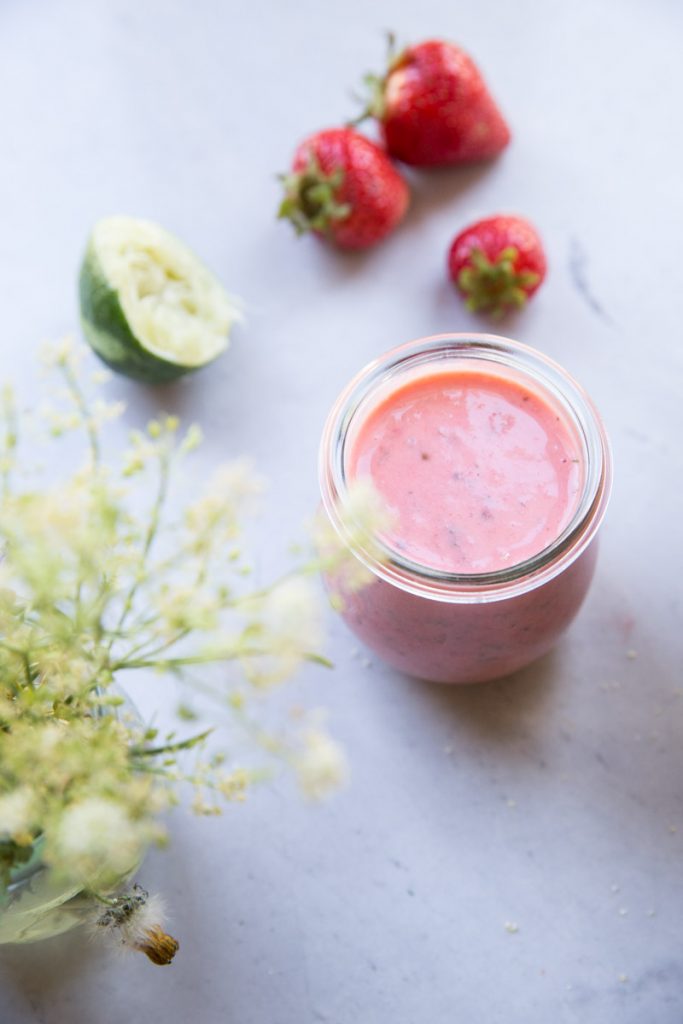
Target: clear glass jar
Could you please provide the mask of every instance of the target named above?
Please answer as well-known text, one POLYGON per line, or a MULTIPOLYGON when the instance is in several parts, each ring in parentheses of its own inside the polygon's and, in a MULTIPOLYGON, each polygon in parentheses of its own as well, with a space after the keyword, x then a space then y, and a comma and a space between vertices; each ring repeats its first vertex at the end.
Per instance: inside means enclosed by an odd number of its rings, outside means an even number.
POLYGON ((0 893, 0 944, 33 942, 63 933, 82 923, 92 911, 92 901, 84 896, 79 885, 73 885, 57 878, 42 862, 42 838, 34 843, 30 860, 26 864, 12 872, 10 885, 6 891, 0 893))
POLYGON ((396 348, 365 367, 343 391, 328 416, 320 449, 320 483, 323 508, 340 537, 372 574, 372 582, 361 589, 341 594, 341 614, 355 634, 392 666, 411 675, 446 683, 467 683, 483 681, 511 673, 547 652, 576 615, 589 587, 597 555, 596 533, 604 515, 611 486, 611 454, 600 416, 584 391, 558 364, 526 345, 499 336, 454 334, 421 339, 396 348), (375 407, 399 388, 422 375, 462 368, 483 370, 531 389, 564 416, 578 440, 582 463, 582 485, 577 506, 565 529, 547 547, 522 562, 488 573, 449 573, 412 561, 378 538, 371 552, 357 542, 354 528, 344 519, 349 490, 348 465, 350 441, 375 407))
MULTIPOLYGON (((38 836, 32 846, 30 859, 12 871, 7 889, 0 888, 0 944, 30 943, 62 934, 92 918, 93 900, 80 885, 57 876, 42 860, 44 837, 38 836)), ((124 703, 113 709, 103 709, 101 714, 114 714, 128 724, 142 728, 142 718, 127 693, 115 682, 109 688, 109 693, 121 697, 124 703)), ((136 862, 118 881, 122 887, 140 866, 136 862)))

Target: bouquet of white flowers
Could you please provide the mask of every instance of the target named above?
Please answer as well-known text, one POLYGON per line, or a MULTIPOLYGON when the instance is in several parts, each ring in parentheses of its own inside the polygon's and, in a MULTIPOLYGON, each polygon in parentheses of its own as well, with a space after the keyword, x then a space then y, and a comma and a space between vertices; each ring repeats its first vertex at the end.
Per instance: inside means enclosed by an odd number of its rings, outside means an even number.
MULTIPOLYGON (((292 765, 307 793, 317 797, 339 782, 345 771, 344 755, 317 720, 303 718, 297 729, 274 734, 249 719, 250 694, 292 676, 305 660, 327 664, 318 652, 322 640, 321 603, 310 577, 321 565, 315 556, 264 590, 250 587, 242 528, 262 485, 244 459, 221 468, 174 521, 167 512, 169 484, 175 464, 201 442, 197 426, 181 435, 176 417, 159 418, 134 435, 117 468, 103 459, 102 425, 120 412, 120 406, 90 399, 75 347, 62 343, 49 359, 66 384, 58 407, 45 411, 42 421, 54 437, 82 429, 88 441, 87 459, 63 480, 35 479, 27 472, 16 403, 9 388, 3 392, 4 427, 0 465, 0 940, 25 941, 56 932, 85 919, 160 963, 169 963, 178 944, 163 931, 155 900, 129 882, 148 845, 165 839, 159 815, 176 798, 179 784, 188 783, 195 789, 194 809, 215 814, 222 798, 240 799, 261 767, 236 763, 222 750, 204 746, 210 730, 196 728, 186 736, 160 735, 132 712, 117 683, 136 668, 173 674, 244 723, 261 750, 292 765), (229 678, 211 679, 207 666, 228 661, 234 669, 229 678), (191 770, 183 767, 182 755, 195 749, 191 770)), ((194 719, 191 700, 180 706, 181 719, 194 719)), ((328 544, 327 568, 344 554, 328 544)))

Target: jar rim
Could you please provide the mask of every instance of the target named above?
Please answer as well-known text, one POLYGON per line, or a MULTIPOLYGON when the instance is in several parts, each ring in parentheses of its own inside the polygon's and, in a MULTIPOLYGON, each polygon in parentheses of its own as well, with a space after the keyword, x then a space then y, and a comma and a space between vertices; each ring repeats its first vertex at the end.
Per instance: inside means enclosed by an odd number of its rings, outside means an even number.
POLYGON ((391 349, 366 365, 343 389, 328 415, 321 441, 319 459, 319 480, 323 507, 340 538, 372 574, 404 590, 436 599, 457 602, 500 600, 537 587, 563 570, 588 546, 603 519, 611 490, 612 464, 610 445, 600 415, 587 393, 561 365, 536 349, 503 336, 480 333, 446 333, 418 339, 391 349), (513 369, 565 410, 583 443, 586 460, 583 488, 576 510, 564 529, 550 544, 526 559, 501 569, 482 573, 452 573, 412 560, 376 536, 371 551, 360 543, 345 521, 344 510, 350 487, 345 472, 345 442, 351 426, 362 405, 383 385, 416 367, 443 366, 444 360, 458 360, 460 365, 475 360, 513 369))

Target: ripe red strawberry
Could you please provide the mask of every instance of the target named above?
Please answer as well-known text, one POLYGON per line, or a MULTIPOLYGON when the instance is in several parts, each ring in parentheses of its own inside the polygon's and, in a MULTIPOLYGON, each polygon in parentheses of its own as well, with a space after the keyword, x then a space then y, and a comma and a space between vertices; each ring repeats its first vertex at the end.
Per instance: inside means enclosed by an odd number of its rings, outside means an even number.
POLYGON ((456 45, 440 40, 430 40, 407 48, 393 56, 393 40, 390 36, 390 63, 385 77, 368 75, 365 80, 372 93, 365 116, 374 116, 380 123, 387 151, 394 157, 414 166, 433 166, 478 161, 494 157, 503 150, 510 140, 510 131, 500 111, 489 93, 478 69, 469 56, 456 45))
POLYGON ((546 259, 540 237, 528 221, 516 216, 498 215, 475 222, 456 236, 449 251, 448 264, 450 276, 466 300, 466 307, 473 311, 486 311, 500 317, 507 309, 521 308, 539 287, 546 275, 546 259))
POLYGON ((317 132, 305 139, 296 150, 290 174, 283 176, 285 196, 279 210, 279 217, 290 218, 298 234, 311 230, 331 240, 342 248, 361 249, 374 245, 394 229, 405 213, 409 199, 408 186, 381 148, 350 127, 317 132))

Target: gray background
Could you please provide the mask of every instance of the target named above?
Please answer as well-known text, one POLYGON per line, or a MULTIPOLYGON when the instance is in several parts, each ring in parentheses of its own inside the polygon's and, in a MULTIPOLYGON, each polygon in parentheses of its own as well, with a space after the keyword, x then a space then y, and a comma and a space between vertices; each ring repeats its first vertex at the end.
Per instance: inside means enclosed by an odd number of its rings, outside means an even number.
POLYGON ((582 613, 554 654, 511 679, 470 689, 445 689, 410 681, 369 658, 331 614, 329 650, 335 673, 309 672, 293 693, 299 701, 325 705, 352 761, 353 784, 329 804, 312 808, 300 801, 287 780, 268 786, 215 821, 174 814, 171 850, 149 856, 142 879, 166 893, 182 949, 172 969, 156 970, 141 957, 118 961, 74 934, 38 946, 0 950, 1 1024, 148 1021, 254 1024, 453 1024, 642 1024, 679 1024, 683 1019, 683 927, 681 923, 683 727, 680 582, 682 501, 680 290, 683 210, 681 117, 683 8, 670 0, 450 4, 440 0, 325 3, 229 2, 3 0, 0 10, 0 266, 3 288, 2 366, 32 387, 40 339, 76 330, 75 275, 89 225, 105 213, 124 212, 158 220, 193 246, 246 303, 247 322, 228 353, 208 371, 161 393, 116 380, 110 393, 128 400, 127 424, 142 423, 160 404, 202 422, 208 439, 199 465, 248 451, 271 481, 271 498, 255 534, 261 578, 277 571, 316 503, 316 448, 325 413, 345 381, 373 356, 402 341, 440 331, 483 329, 463 308, 444 277, 444 258, 451 236, 477 215, 513 210, 531 217, 546 240, 551 275, 528 310, 502 324, 504 331, 553 355, 583 382, 602 410, 615 447, 616 481, 596 582, 582 613), (365 70, 381 66, 385 27, 409 41, 443 34, 473 53, 511 123, 515 140, 501 159, 485 167, 412 176, 413 202, 406 224, 387 244, 364 256, 341 256, 275 223, 276 171, 284 169, 296 142, 310 130, 339 123, 354 108, 347 92, 365 70))

